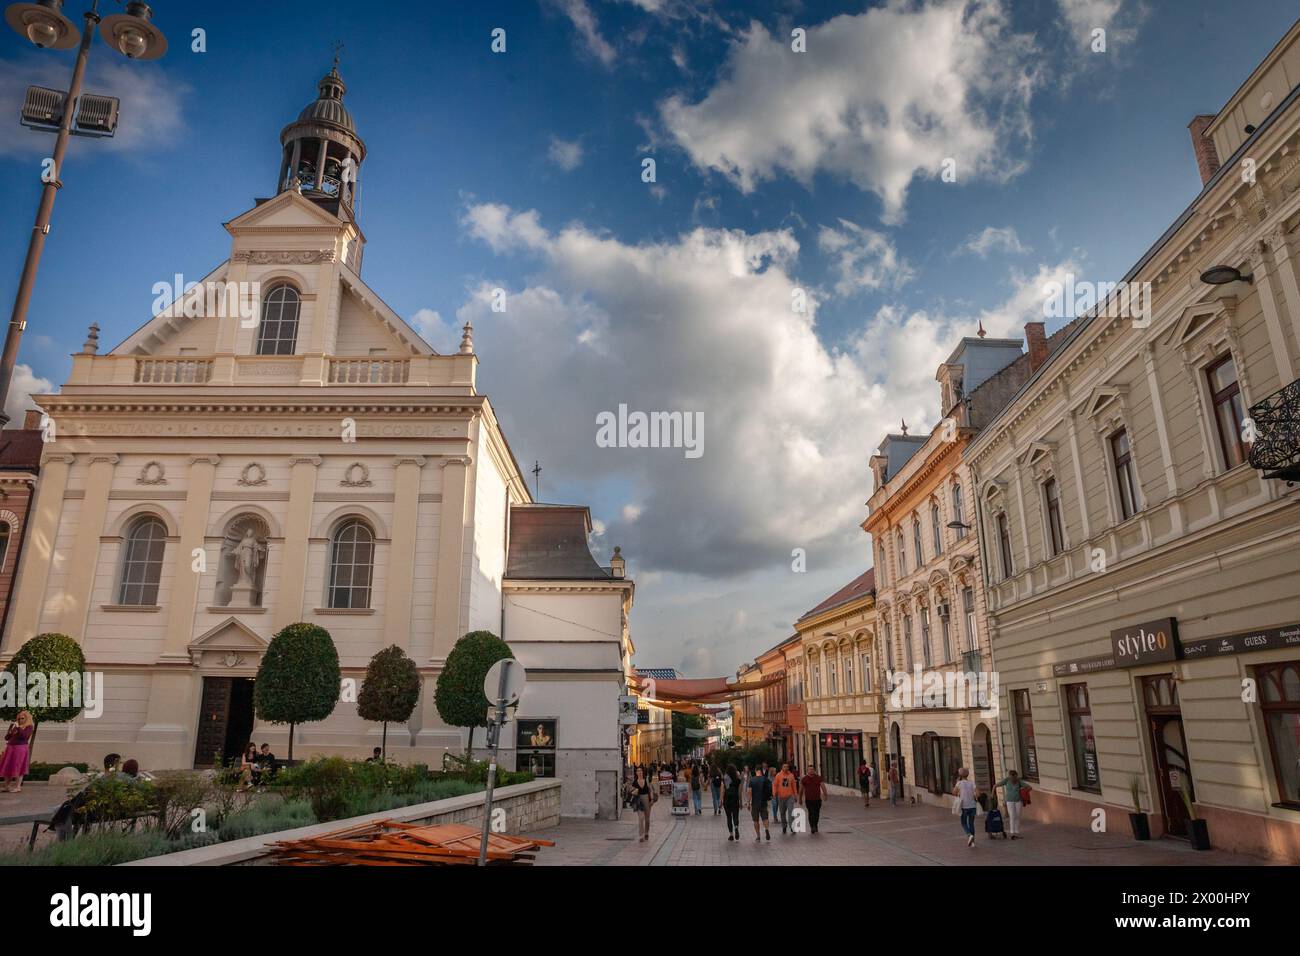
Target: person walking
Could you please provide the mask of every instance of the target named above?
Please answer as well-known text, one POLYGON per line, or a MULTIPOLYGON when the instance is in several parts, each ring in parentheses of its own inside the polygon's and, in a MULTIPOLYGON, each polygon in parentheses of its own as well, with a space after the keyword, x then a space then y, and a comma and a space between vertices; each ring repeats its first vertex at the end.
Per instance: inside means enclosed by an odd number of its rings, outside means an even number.
POLYGON ((864 804, 864 808, 870 806, 871 784, 871 767, 864 759, 860 764, 857 771, 858 781, 864 804))
POLYGON ((723 792, 723 804, 729 836, 728 841, 740 841, 739 815, 742 799, 742 777, 734 765, 728 765, 725 773, 722 778, 723 792))
POLYGON ((754 829, 756 842, 761 842, 764 833, 767 839, 770 843, 769 811, 772 800, 772 780, 764 773, 757 773, 749 780, 750 798, 750 811, 754 829), (763 834, 760 834, 760 820, 762 827, 763 834))
POLYGON ((717 765, 713 763, 710 770, 710 786, 713 814, 717 815, 721 813, 721 801, 722 775, 717 765))
POLYGON ((770 812, 770 817, 773 822, 776 822, 778 818, 778 803, 775 788, 775 778, 777 774, 777 766, 774 764, 767 768, 766 774, 769 780, 770 812))
POLYGON ((657 798, 656 788, 644 769, 638 765, 631 787, 633 800, 639 817, 639 842, 648 841, 650 828, 650 817, 653 805, 657 798))
POLYGON ((801 780, 800 804, 806 808, 808 816, 808 821, 811 834, 817 834, 822 804, 825 794, 825 786, 821 777, 811 766, 801 780))
POLYGON ((29 711, 23 710, 16 715, 15 721, 8 729, 4 738, 5 745, 3 755, 0 759, 0 778, 4 779, 6 792, 21 793, 23 779, 30 769, 30 742, 35 732, 35 723, 29 711))
POLYGON ((1016 770, 1010 769, 1006 778, 994 785, 994 793, 999 788, 1004 788, 1004 799, 1007 809, 1007 822, 1010 839, 1014 840, 1019 839, 1019 825, 1023 802, 1022 790, 1028 790, 1033 789, 1020 778, 1016 770))
POLYGON ((958 773, 958 780, 952 792, 958 799, 958 807, 963 831, 968 835, 968 848, 976 847, 975 828, 975 818, 978 805, 976 798, 976 788, 974 782, 969 779, 969 771, 965 768, 959 768, 958 773))
POLYGON ((745 765, 742 771, 741 779, 742 787, 742 795, 743 807, 748 810, 750 805, 750 798, 749 783, 751 775, 751 769, 749 765, 745 765))
POLYGON ((695 815, 701 815, 703 772, 701 765, 697 761, 688 771, 692 802, 695 815))
POLYGON ((896 806, 899 798, 900 781, 900 777, 897 766, 897 757, 890 761, 888 776, 890 801, 891 806, 896 806))
POLYGON ((791 818, 791 813, 796 800, 798 789, 797 777, 790 769, 789 763, 785 763, 775 778, 773 783, 777 809, 777 817, 781 824, 783 834, 790 832, 791 818))

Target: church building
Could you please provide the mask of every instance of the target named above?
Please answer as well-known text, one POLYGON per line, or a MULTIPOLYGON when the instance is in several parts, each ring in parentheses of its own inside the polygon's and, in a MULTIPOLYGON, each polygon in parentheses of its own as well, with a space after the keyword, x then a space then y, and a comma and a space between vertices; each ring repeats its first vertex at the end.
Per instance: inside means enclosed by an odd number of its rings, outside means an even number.
MULTIPOLYGON (((468 630, 490 630, 517 647, 531 679, 504 740, 519 744, 519 766, 562 779, 565 813, 615 815, 624 736, 617 718, 632 649, 627 622, 634 592, 620 556, 600 567, 586 545, 592 521, 586 508, 535 504, 487 396, 476 389, 477 358, 468 324, 456 354, 438 354, 360 278, 366 240, 358 220, 358 179, 367 150, 343 101, 346 88, 336 66, 319 83, 319 95, 283 130, 276 193, 226 223, 231 253, 198 284, 104 354, 94 326, 60 393, 35 397, 50 422, 0 654, 1 662, 37 632, 60 631, 82 643, 89 669, 106 675, 103 715, 40 728, 40 759, 91 762, 114 750, 150 769, 210 766, 217 754, 234 758, 251 739, 287 753, 287 727, 261 724, 254 715, 251 689, 263 653, 276 631, 299 620, 319 624, 332 634, 345 676, 359 683, 373 654, 390 644, 402 648, 420 667, 424 689, 408 728, 388 727, 389 757, 439 767, 444 753, 464 751, 465 730, 442 724, 434 702, 435 681, 454 643, 468 630)), ((342 698, 328 720, 296 726, 295 755, 369 756, 381 733, 342 698)))

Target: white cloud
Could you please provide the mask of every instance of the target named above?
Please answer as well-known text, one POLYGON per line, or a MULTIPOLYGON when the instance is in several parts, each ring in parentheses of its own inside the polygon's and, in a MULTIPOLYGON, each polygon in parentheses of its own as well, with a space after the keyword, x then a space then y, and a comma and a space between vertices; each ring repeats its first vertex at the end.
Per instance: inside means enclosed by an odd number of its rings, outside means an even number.
MULTIPOLYGON (((179 139, 185 132, 182 103, 190 88, 158 65, 126 62, 109 55, 90 62, 85 83, 86 91, 120 98, 118 127, 114 136, 98 141, 92 148, 119 153, 154 153, 164 144, 179 139)), ((38 57, 30 55, 0 62, 0 115, 7 117, 6 122, 16 123, 28 86, 33 85, 63 90, 67 88, 68 78, 67 64, 59 58, 46 55, 38 57)), ((0 155, 45 157, 53 151, 54 133, 16 130, 0 138, 0 155)), ((84 139, 73 137, 69 149, 77 152, 86 145, 84 139)))
POLYGON ((565 172, 569 172, 575 169, 583 162, 583 148, 580 141, 568 141, 552 136, 548 150, 548 158, 550 162, 565 172))
POLYGON ((818 245, 838 277, 835 287, 836 294, 843 296, 866 290, 876 290, 882 287, 897 288, 914 278, 914 273, 908 264, 898 258, 897 251, 890 239, 883 234, 857 225, 845 219, 839 219, 839 228, 821 226, 818 235, 818 245))
POLYGON ((958 183, 983 178, 1003 181, 1017 174, 1024 165, 1013 153, 1030 135, 1029 101, 1039 81, 1033 38, 1009 33, 999 0, 893 0, 858 15, 843 15, 807 29, 807 53, 792 53, 789 38, 752 23, 733 45, 719 82, 696 104, 674 94, 660 104, 661 120, 698 167, 720 171, 745 193, 782 171, 810 186, 819 171, 845 178, 881 198, 886 223, 902 219, 907 191, 914 177, 938 177, 946 157, 955 158, 958 183))
POLYGON ((438 311, 427 308, 420 308, 411 318, 409 323, 424 340, 439 353, 448 354, 455 351, 459 346, 459 338, 455 336, 455 331, 449 323, 445 322, 438 311))
POLYGON ((33 394, 45 394, 59 391, 49 379, 35 375, 30 366, 25 364, 17 364, 14 369, 4 411, 9 417, 10 427, 21 427, 26 409, 37 407, 29 397, 33 394))
POLYGON ((625 522, 630 524, 638 520, 643 510, 639 505, 633 504, 626 504, 622 510, 622 517, 625 522))
MULTIPOLYGON (((640 512, 609 518, 605 540, 618 543, 643 571, 727 579, 755 569, 789 569, 791 547, 804 547, 820 569, 867 550, 859 525, 868 484, 865 457, 904 414, 915 427, 937 418, 934 372, 960 335, 973 333, 978 316, 946 316, 884 308, 846 350, 828 351, 815 334, 816 301, 804 315, 790 309, 800 245, 788 229, 762 232, 701 228, 658 242, 627 243, 578 222, 550 232, 535 212, 491 204, 469 208, 462 221, 467 231, 499 251, 518 251, 535 259, 539 271, 510 296, 506 313, 492 313, 481 289, 457 313, 474 321, 482 389, 491 397, 517 453, 531 459, 534 449, 546 449, 558 481, 595 481, 612 490, 631 491, 640 512), (703 412, 706 454, 690 461, 673 449, 604 449, 596 446, 596 415, 624 403, 632 410, 703 412), (548 394, 544 408, 534 398, 548 394)), ((991 334, 1001 334, 1042 313, 1042 284, 1059 266, 1024 279, 1007 301, 981 314, 991 334)))
POLYGON ((616 51, 601 35, 596 18, 586 0, 552 0, 565 16, 570 20, 588 51, 606 66, 611 66, 617 55, 616 51))
POLYGON ((1021 242, 1014 226, 1000 227, 989 226, 970 236, 954 251, 954 255, 973 254, 984 260, 993 252, 1001 252, 1017 254, 1023 254, 1033 251, 1021 242))
POLYGON ((1111 42, 1130 42, 1136 38, 1136 25, 1145 15, 1140 3, 1125 12, 1129 21, 1128 26, 1120 27, 1116 22, 1126 5, 1124 0, 1057 0, 1060 11, 1072 39, 1083 45, 1091 44, 1093 30, 1098 28, 1105 29, 1108 47, 1111 42))

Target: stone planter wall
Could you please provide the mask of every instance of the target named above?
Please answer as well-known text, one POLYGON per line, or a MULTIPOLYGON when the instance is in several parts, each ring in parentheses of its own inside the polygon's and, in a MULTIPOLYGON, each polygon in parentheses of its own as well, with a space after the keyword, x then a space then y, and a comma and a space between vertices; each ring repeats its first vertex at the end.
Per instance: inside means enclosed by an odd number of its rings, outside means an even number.
MULTIPOLYGON (((390 819, 405 823, 460 823, 482 827, 485 793, 480 792, 363 816, 323 823, 135 861, 123 866, 209 866, 258 865, 266 859, 268 844, 281 840, 292 840, 321 835, 337 830, 371 821, 390 819)), ((505 811, 505 831, 512 834, 531 834, 560 824, 561 784, 558 780, 547 779, 501 788, 494 791, 493 810, 500 808, 505 811)))

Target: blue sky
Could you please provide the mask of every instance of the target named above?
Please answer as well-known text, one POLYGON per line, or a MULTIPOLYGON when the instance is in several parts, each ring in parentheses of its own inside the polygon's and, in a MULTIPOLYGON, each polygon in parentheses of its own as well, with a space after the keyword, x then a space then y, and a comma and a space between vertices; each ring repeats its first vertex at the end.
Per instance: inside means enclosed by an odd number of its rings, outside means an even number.
MULTIPOLYGON (((1042 278, 1068 270, 1092 280, 1118 279, 1199 191, 1186 123, 1221 106, 1294 20, 1292 3, 1240 0, 1226 19, 1219 4, 1186 0, 1042 0, 1038 2, 710 3, 705 0, 549 0, 467 4, 318 4, 313 15, 269 16, 266 5, 157 2, 156 21, 171 43, 161 62, 129 64, 97 42, 86 85, 124 99, 117 139, 73 142, 23 345, 19 389, 61 383, 92 319, 114 345, 148 316, 154 282, 203 275, 228 254, 227 222, 274 188, 280 130, 310 100, 340 38, 347 101, 369 153, 361 172, 366 281, 446 351, 466 317, 474 320, 482 375, 520 462, 542 461, 542 498, 591 503, 601 551, 620 543, 639 582, 632 627, 642 665, 678 667, 696 676, 727 672, 789 633, 794 618, 870 564, 869 541, 859 528, 870 487, 867 457, 900 416, 919 427, 936 420, 936 364, 981 318, 994 334, 1013 334, 1034 315, 1042 278), (669 450, 597 449, 594 416, 623 402, 635 409, 703 412, 706 454, 695 462, 669 450), (506 317, 487 310, 483 291, 498 285, 511 293, 506 317), (809 291, 811 314, 791 316, 790 287, 809 291), (1107 29, 1107 52, 1088 50, 1089 29, 1107 29), (808 551, 808 572, 791 573, 793 547, 808 551), (937 176, 944 157, 957 158, 955 184, 937 176), (790 51, 791 29, 807 30, 807 52, 790 51), (506 53, 490 52, 491 30, 506 29, 506 53), (191 51, 192 29, 206 30, 206 53, 191 51), (641 181, 643 158, 655 158, 656 183, 641 181)), ((35 51, 7 30, 0 42, 0 93, 10 124, 0 142, 0 182, 7 222, 0 239, 0 301, 12 302, 50 137, 17 126, 17 101, 27 84, 65 85, 73 54, 35 51)))

